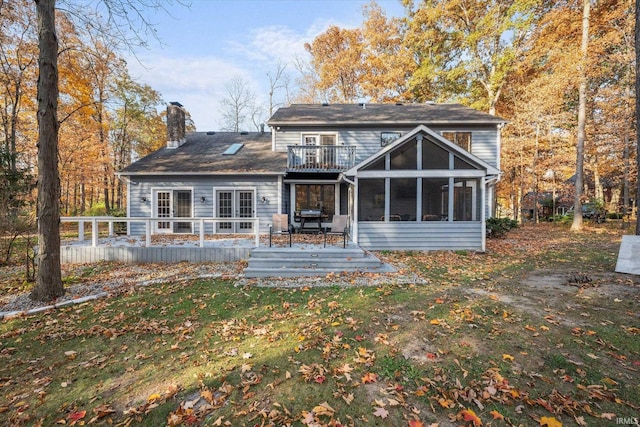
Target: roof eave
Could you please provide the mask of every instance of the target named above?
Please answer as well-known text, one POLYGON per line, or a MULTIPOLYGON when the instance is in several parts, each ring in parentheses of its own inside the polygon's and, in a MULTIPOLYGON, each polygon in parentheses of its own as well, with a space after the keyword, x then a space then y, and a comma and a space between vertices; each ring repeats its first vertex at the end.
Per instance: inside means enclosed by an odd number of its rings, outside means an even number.
POLYGON ((254 171, 248 170, 246 171, 238 170, 236 171, 226 171, 196 172, 173 171, 163 172, 130 172, 122 171, 116 172, 116 176, 173 176, 177 175, 186 176, 207 176, 230 175, 250 174, 253 175, 285 175, 286 171, 254 171))
POLYGON ((417 122, 415 121, 398 121, 396 120, 364 122, 366 121, 279 121, 267 122, 270 127, 285 126, 297 126, 301 127, 314 126, 400 126, 418 126, 423 124, 430 125, 448 125, 452 124, 483 125, 496 125, 509 123, 507 120, 499 119, 494 120, 437 120, 417 122))

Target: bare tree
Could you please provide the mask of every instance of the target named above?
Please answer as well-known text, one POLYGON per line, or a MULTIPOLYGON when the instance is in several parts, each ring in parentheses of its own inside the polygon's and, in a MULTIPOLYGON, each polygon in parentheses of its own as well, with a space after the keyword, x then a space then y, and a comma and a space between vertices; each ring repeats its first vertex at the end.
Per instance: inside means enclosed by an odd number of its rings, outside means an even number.
POLYGON ((236 75, 224 85, 225 91, 225 96, 220 102, 220 110, 223 122, 222 127, 223 130, 238 132, 245 126, 248 119, 252 119, 256 112, 255 95, 249 88, 249 83, 241 75, 236 75))
POLYGON ((269 82, 269 103, 268 114, 270 118, 273 114, 275 109, 283 103, 275 101, 276 91, 283 89, 287 90, 289 82, 289 77, 285 72, 286 68, 286 64, 278 62, 275 70, 266 72, 269 82))

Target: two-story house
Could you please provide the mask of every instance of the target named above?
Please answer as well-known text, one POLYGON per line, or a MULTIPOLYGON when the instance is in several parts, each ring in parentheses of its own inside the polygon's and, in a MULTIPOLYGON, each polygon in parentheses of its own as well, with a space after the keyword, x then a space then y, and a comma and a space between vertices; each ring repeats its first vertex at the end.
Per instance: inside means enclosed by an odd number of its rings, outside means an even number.
MULTIPOLYGON (((225 218, 259 218, 260 232, 266 233, 274 213, 286 213, 297 229, 318 225, 304 221, 305 213, 318 213, 322 225, 329 225, 334 214, 349 215, 351 239, 365 249, 380 250, 485 249, 485 219, 493 211, 494 189, 499 177, 500 129, 506 120, 457 104, 296 104, 278 110, 268 121, 271 132, 240 133, 210 132, 184 133, 184 112, 178 103, 168 105, 168 145, 118 172, 127 181, 128 217, 186 218, 184 222, 155 222, 154 233, 196 233, 198 224, 188 218, 204 217, 225 218)), ((232 233, 253 232, 253 222, 232 221, 205 226, 205 233, 232 233)), ((133 224, 130 233, 140 232, 133 224)))

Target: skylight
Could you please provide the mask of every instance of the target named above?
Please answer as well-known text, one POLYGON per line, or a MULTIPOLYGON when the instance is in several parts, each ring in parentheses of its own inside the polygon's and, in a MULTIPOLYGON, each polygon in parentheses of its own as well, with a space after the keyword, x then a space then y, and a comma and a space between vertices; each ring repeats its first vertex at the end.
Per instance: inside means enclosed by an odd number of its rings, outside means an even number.
POLYGON ((245 145, 242 143, 235 143, 233 144, 223 152, 223 155, 234 155, 245 145))

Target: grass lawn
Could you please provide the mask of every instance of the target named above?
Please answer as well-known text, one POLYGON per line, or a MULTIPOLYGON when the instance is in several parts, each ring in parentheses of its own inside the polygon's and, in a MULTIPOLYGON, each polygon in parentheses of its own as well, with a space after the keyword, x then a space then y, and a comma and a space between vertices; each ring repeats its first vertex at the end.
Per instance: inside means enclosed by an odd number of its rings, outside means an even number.
POLYGON ((513 230, 503 239, 490 240, 487 252, 386 252, 378 255, 425 278, 429 284, 369 287, 267 288, 234 286, 234 280, 200 280, 172 282, 133 288, 116 296, 0 323, 0 425, 186 425, 431 426, 602 426, 640 417, 640 277, 613 273, 622 231, 612 222, 574 234, 564 227, 545 224, 513 230))

